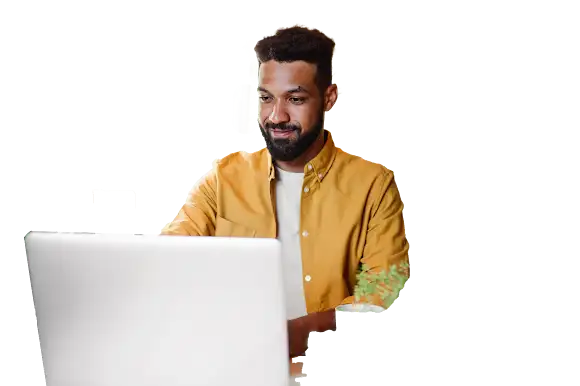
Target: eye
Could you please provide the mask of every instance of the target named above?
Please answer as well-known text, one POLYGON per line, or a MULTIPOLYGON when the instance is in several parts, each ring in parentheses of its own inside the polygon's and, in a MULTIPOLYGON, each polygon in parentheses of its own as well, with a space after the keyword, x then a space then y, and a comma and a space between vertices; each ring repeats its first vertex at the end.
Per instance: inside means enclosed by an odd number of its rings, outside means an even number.
POLYGON ((262 102, 266 102, 269 101, 270 97, 268 96, 260 96, 259 98, 262 102))
POLYGON ((301 104, 305 102, 306 98, 293 97, 289 99, 291 100, 291 102, 295 104, 301 104))

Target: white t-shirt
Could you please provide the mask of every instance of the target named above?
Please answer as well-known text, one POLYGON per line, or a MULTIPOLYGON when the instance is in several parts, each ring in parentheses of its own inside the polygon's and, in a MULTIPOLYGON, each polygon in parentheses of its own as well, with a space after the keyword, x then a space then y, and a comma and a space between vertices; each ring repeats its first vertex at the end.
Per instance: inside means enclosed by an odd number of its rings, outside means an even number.
POLYGON ((294 319, 303 316, 307 314, 304 291, 300 237, 300 207, 304 174, 289 172, 276 168, 277 173, 276 186, 276 201, 278 232, 278 239, 281 242, 286 303, 287 319, 294 319))

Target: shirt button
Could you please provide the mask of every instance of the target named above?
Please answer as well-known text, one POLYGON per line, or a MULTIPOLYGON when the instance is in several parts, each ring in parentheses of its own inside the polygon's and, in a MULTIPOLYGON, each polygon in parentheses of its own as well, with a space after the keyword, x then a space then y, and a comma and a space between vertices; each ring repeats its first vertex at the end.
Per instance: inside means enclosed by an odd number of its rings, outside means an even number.
POLYGON ((304 190, 305 193, 308 193, 309 192, 309 188, 307 187, 305 187, 304 190))
POLYGON ((312 281, 311 280, 311 276, 310 275, 306 275, 305 277, 305 281, 308 282, 312 281))
POLYGON ((305 237, 307 237, 309 234, 306 230, 302 232, 302 235, 305 237))
POLYGON ((318 176, 321 180, 323 176, 323 174, 321 173, 319 173, 318 176))
POLYGON ((311 168, 313 168, 311 164, 308 164, 308 169, 311 170, 313 169, 311 168))

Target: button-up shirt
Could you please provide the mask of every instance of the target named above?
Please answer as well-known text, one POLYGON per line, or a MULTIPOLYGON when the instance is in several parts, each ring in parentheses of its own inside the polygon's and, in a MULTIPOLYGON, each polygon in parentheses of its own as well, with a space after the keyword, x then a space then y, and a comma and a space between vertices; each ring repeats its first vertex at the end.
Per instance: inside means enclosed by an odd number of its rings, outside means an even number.
MULTIPOLYGON (((381 165, 347 153, 336 147, 330 133, 325 130, 326 142, 318 155, 305 165, 300 214, 301 255, 307 313, 313 313, 333 309, 339 305, 352 303, 357 272, 361 264, 366 264, 373 271, 388 270, 392 264, 408 263, 409 246, 406 237, 402 211, 403 205, 392 171, 381 165)), ((267 148, 254 153, 237 152, 215 162, 212 169, 191 190, 186 201, 173 221, 164 227, 160 234, 174 235, 277 238, 277 226, 275 188, 275 166, 267 148)), ((380 300, 376 297, 371 302, 381 306, 380 300)))

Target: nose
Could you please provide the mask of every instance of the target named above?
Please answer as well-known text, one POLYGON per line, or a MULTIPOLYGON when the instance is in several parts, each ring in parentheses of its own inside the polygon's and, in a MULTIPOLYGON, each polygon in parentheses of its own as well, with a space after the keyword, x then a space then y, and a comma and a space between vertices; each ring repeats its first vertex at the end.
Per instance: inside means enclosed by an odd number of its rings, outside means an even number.
POLYGON ((279 102, 274 104, 271 114, 269 115, 269 119, 272 123, 277 124, 287 122, 289 122, 290 118, 288 114, 285 110, 283 104, 279 101, 279 102))

